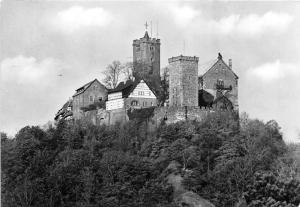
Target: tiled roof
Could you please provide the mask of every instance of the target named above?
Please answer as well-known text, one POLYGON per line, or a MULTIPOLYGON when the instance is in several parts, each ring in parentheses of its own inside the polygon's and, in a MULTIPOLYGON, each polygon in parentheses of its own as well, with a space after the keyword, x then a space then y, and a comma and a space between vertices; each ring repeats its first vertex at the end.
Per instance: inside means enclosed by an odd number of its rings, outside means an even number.
POLYGON ((94 81, 89 82, 77 89, 76 88, 76 92, 73 96, 73 97, 78 95, 82 93, 88 88, 92 85, 93 82, 97 81, 104 87, 106 86, 104 86, 96 79, 92 80, 94 81))
POLYGON ((219 58, 211 60, 200 65, 198 65, 198 72, 199 76, 203 76, 206 73, 212 68, 214 67, 214 65, 220 61, 227 67, 231 70, 235 77, 238 78, 238 77, 231 68, 227 65, 222 58, 222 56, 219 52, 218 57, 219 58))
POLYGON ((151 88, 150 84, 148 84, 145 80, 141 79, 135 79, 134 81, 130 80, 126 81, 126 83, 122 82, 118 84, 118 86, 114 89, 108 90, 108 95, 109 93, 122 92, 122 96, 123 98, 127 98, 130 94, 136 87, 140 82, 142 80, 146 83, 150 90, 155 94, 156 94, 154 90, 151 88))
POLYGON ((122 92, 122 96, 123 98, 127 98, 137 85, 140 81, 136 80, 135 81, 129 80, 128 81, 127 80, 125 84, 124 82, 119 83, 117 87, 108 91, 108 93, 122 92))
POLYGON ((218 60, 219 59, 215 59, 211 60, 202 64, 201 63, 198 67, 198 72, 199 76, 203 76, 218 60))

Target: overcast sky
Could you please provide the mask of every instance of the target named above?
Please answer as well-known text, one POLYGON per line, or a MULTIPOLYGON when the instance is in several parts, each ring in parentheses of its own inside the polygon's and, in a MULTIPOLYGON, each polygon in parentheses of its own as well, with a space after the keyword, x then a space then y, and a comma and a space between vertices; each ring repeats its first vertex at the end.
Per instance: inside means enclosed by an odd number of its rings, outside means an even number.
POLYGON ((95 78, 103 80, 102 72, 108 64, 115 60, 126 62, 132 60, 132 40, 143 36, 145 31, 144 23, 152 21, 152 33, 156 38, 158 25, 158 36, 161 40, 161 67, 167 66, 167 58, 181 54, 199 56, 199 66, 217 58, 217 53, 221 52, 224 60, 233 59, 233 69, 239 77, 239 99, 240 111, 245 111, 253 118, 258 118, 266 121, 274 118, 281 125, 285 141, 299 141, 300 125, 300 42, 300 2, 232 2, 208 1, 204 3, 176 1, 154 1, 132 2, 118 1, 111 2, 95 1, 81 1, 59 0, 55 1, 23 0, 0 0, 0 57, 1 77, 0 88, 0 130, 13 135, 21 128, 27 125, 39 125, 53 119, 56 112, 73 93, 75 89, 95 78))

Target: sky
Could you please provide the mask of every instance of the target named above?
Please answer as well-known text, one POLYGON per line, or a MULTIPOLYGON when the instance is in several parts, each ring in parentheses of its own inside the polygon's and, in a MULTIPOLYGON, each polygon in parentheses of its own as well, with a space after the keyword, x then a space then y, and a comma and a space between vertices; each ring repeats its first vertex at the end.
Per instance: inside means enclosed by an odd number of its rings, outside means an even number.
MULTIPOLYGON (((145 32, 145 22, 152 22, 152 37, 161 38, 161 67, 166 67, 168 58, 182 54, 199 57, 199 66, 216 59, 219 51, 225 61, 232 59, 234 72, 239 76, 239 102, 240 112, 247 112, 251 118, 256 118, 266 121, 275 119, 281 127, 286 142, 300 142, 300 42, 300 2, 278 1, 274 2, 266 1, 178 1, 104 1, 92 0, 88 1, 54 0, 0 0, 0 130, 12 136, 25 125, 42 125, 53 120, 55 113, 74 93, 80 86, 96 78, 101 81, 106 66, 115 60, 127 62, 132 60, 132 41, 143 36, 145 32)), ((147 29, 151 36, 151 29, 147 29)))

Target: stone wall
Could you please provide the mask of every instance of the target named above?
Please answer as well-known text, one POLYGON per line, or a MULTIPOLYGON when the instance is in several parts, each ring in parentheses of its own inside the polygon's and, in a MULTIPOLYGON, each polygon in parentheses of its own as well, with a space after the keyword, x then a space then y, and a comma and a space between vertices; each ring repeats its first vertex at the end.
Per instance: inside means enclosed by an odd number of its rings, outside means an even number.
POLYGON ((197 107, 159 107, 155 109, 153 118, 151 119, 158 125, 159 125, 163 119, 167 124, 174 123, 175 123, 179 121, 190 120, 202 121, 205 117, 206 118, 209 113, 214 113, 215 111, 208 109, 197 107))
POLYGON ((169 103, 170 106, 198 106, 198 57, 180 56, 176 57, 169 58, 169 103))
POLYGON ((234 110, 238 110, 238 77, 236 77, 231 68, 229 68, 222 59, 220 59, 214 65, 211 69, 204 74, 202 78, 203 80, 203 85, 200 84, 200 89, 204 89, 206 91, 210 93, 211 93, 215 98, 217 94, 216 84, 218 80, 222 80, 224 83, 224 87, 228 87, 231 86, 233 90, 223 91, 223 92, 226 97, 232 102, 234 109, 234 110))
MULTIPOLYGON (((216 113, 222 113, 226 114, 230 113, 234 113, 234 111, 216 111, 209 109, 197 107, 154 107, 154 110, 150 108, 138 109, 139 110, 147 110, 147 112, 140 111, 139 113, 143 113, 140 120, 146 122, 148 130, 154 132, 163 120, 167 124, 175 123, 180 121, 193 120, 200 122, 204 120, 209 114, 216 113)), ((122 109, 111 111, 107 111, 103 109, 96 109, 98 110, 89 111, 84 113, 84 119, 91 121, 96 125, 100 125, 104 124, 107 125, 112 125, 118 122, 123 122, 130 121, 126 110, 122 109)))
POLYGON ((82 119, 89 121, 96 125, 113 125, 117 123, 118 122, 124 122, 129 120, 127 115, 125 111, 125 109, 119 109, 111 111, 108 111, 104 109, 98 109, 89 111, 83 113, 83 115, 82 119))
POLYGON ((152 38, 148 36, 147 32, 144 37, 133 41, 133 64, 137 71, 135 71, 137 76, 141 76, 143 78, 156 84, 160 84, 160 39, 152 38))
POLYGON ((101 100, 107 100, 107 89, 97 81, 94 81, 90 87, 88 88, 82 93, 78 95, 73 97, 73 107, 72 112, 73 110, 73 115, 74 119, 80 119, 84 114, 80 108, 82 107, 86 107, 93 103, 101 98, 103 99, 101 100), (91 102, 90 97, 91 95, 93 98, 93 100, 91 102))

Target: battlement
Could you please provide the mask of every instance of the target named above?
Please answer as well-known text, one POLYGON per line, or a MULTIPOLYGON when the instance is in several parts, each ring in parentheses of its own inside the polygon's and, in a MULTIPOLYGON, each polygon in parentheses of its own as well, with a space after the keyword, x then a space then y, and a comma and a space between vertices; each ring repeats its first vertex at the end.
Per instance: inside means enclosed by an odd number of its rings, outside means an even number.
POLYGON ((195 56, 187 56, 179 55, 181 56, 173 57, 169 58, 168 60, 169 64, 173 62, 182 61, 189 61, 198 62, 199 60, 199 58, 195 56))
POLYGON ((160 44, 160 39, 152 38, 147 39, 145 38, 139 38, 141 39, 137 39, 133 40, 133 46, 140 45, 140 43, 150 43, 148 42, 155 44, 160 44))

